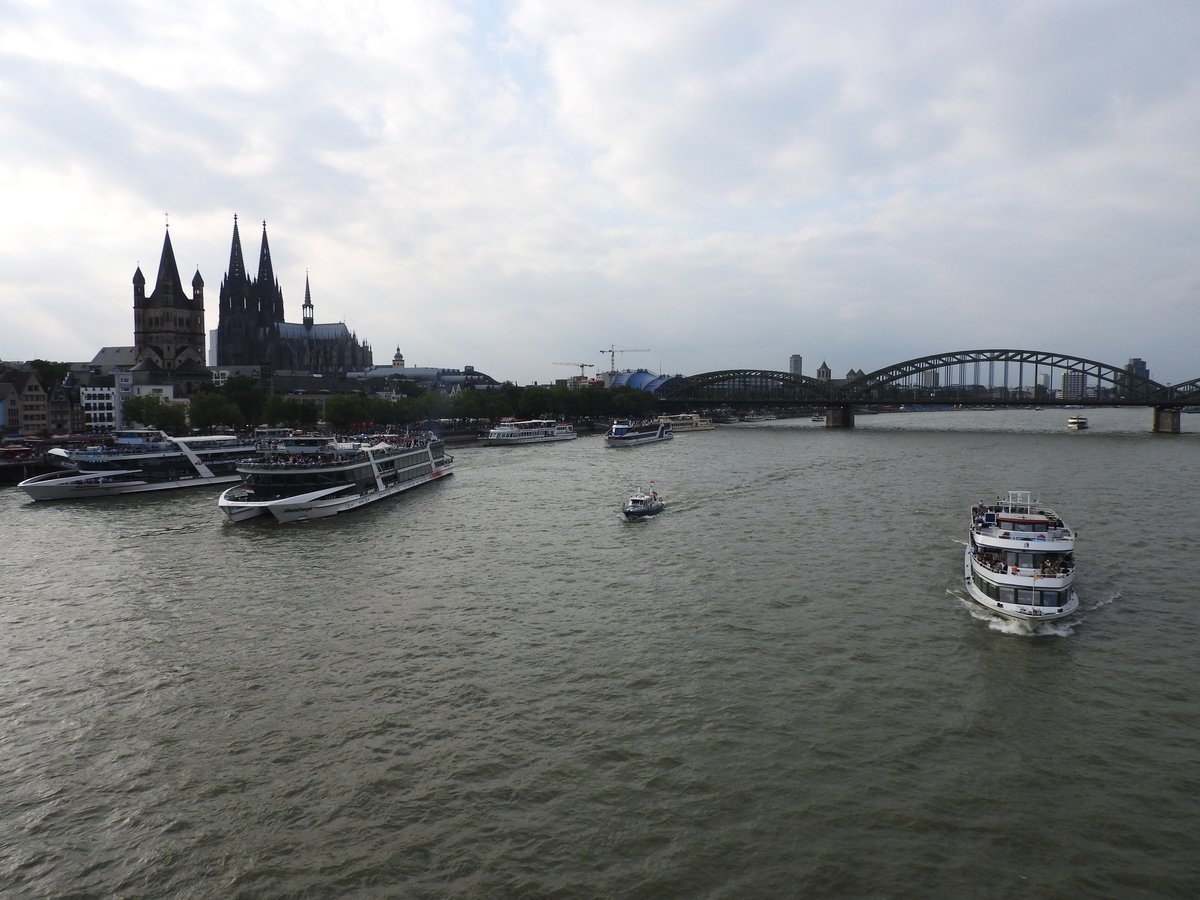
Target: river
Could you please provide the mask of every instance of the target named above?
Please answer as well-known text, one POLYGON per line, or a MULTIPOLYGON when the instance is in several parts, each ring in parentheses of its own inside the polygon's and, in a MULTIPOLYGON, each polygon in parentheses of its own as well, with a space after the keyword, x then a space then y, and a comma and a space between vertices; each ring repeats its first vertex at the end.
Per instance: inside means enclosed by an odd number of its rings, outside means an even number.
POLYGON ((806 419, 728 426, 646 447, 612 450, 596 435, 553 446, 457 449, 454 477, 333 520, 294 526, 225 523, 209 490, 102 501, 33 504, 15 487, 0 488, 0 886, 7 896, 138 897, 1194 897, 1200 894, 1200 720, 1195 553, 1199 435, 1151 435, 1149 410, 1092 409, 1090 431, 1067 432, 1062 410, 963 411, 861 416, 854 430, 828 430, 806 419), (1078 616, 1033 634, 988 618, 962 599, 962 555, 971 502, 1016 489, 1031 490, 1078 530, 1078 616), (618 510, 631 488, 653 482, 669 509, 654 519, 626 523, 618 510))

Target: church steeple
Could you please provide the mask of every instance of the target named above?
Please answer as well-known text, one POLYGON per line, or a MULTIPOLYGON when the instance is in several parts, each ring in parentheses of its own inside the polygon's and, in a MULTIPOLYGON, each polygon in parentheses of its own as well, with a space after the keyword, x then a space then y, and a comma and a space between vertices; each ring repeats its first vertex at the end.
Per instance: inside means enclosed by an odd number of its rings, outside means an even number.
POLYGON ((165 236, 155 287, 150 299, 164 306, 173 306, 178 302, 182 302, 188 299, 184 293, 170 238, 169 227, 165 236))
POLYGON ((303 324, 306 329, 311 329, 314 321, 313 310, 313 305, 311 300, 311 296, 308 273, 306 271, 305 296, 302 313, 303 315, 303 324))

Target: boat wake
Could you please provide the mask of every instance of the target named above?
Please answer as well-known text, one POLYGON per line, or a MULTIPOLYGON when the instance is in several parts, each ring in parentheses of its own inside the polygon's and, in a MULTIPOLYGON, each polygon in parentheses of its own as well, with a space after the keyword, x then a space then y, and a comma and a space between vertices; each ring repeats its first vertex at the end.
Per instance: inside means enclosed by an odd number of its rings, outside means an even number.
POLYGON ((949 589, 945 592, 960 602, 973 618, 987 623, 989 629, 1004 634, 1022 637, 1067 637, 1073 634, 1075 626, 1081 623, 1077 618, 1058 620, 1033 624, 992 614, 956 589, 949 589))
POLYGON ((1121 596, 1120 590, 1114 590, 1113 592, 1105 596, 1098 598, 1086 607, 1087 611, 1095 611, 1112 604, 1118 600, 1121 596))

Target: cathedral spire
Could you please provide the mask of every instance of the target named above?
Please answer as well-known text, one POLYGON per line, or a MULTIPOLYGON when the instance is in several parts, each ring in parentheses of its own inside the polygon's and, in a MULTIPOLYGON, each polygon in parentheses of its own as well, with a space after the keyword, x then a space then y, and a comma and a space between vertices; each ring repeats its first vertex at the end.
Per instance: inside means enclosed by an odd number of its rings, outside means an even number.
POLYGON ((227 278, 234 283, 241 283, 248 280, 245 267, 241 242, 238 227, 238 218, 235 213, 229 265, 227 271, 227 278))
POLYGON ((264 219, 257 279, 260 284, 269 286, 273 284, 275 280, 268 241, 266 227, 266 222, 264 219))

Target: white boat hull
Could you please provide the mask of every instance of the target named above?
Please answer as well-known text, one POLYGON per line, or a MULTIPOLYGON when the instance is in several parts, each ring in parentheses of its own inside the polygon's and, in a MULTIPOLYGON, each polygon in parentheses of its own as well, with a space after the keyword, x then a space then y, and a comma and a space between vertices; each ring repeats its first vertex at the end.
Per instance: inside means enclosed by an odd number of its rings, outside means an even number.
POLYGON ((502 437, 496 438, 490 437, 485 440, 487 446, 505 446, 567 441, 576 439, 577 434, 556 434, 556 435, 525 437, 502 437))
POLYGON ((35 501, 97 498, 128 494, 227 484, 239 481, 241 476, 236 473, 209 477, 198 476, 167 481, 148 482, 138 478, 114 481, 123 473, 107 473, 103 475, 83 473, 66 474, 56 472, 34 477, 21 482, 17 485, 35 501))
POLYGON ((396 495, 412 488, 446 477, 452 473, 446 466, 423 476, 381 489, 377 489, 350 496, 331 496, 344 490, 343 486, 267 501, 236 500, 240 487, 226 490, 217 503, 232 523, 239 523, 269 514, 281 523, 291 523, 331 517, 396 495))

